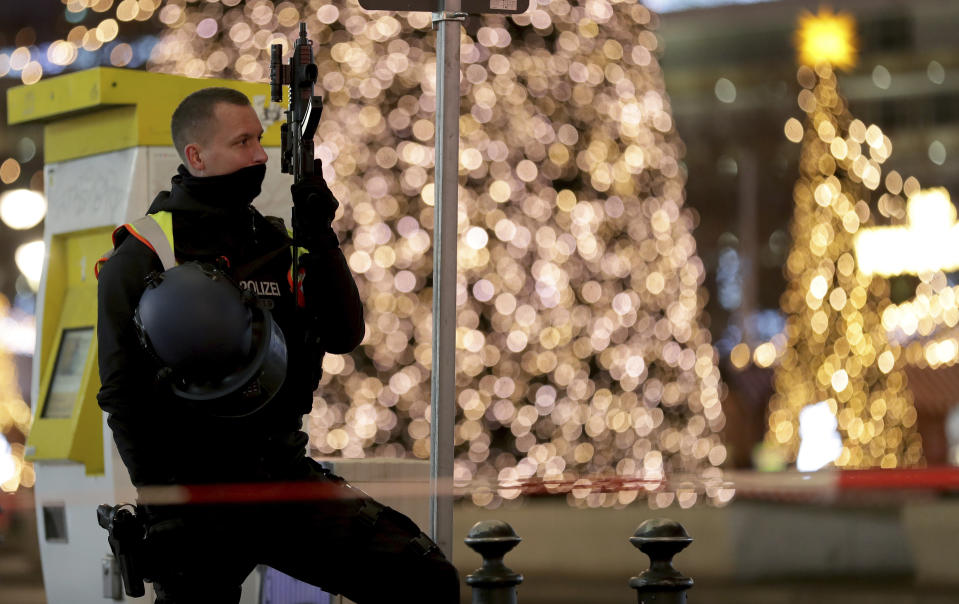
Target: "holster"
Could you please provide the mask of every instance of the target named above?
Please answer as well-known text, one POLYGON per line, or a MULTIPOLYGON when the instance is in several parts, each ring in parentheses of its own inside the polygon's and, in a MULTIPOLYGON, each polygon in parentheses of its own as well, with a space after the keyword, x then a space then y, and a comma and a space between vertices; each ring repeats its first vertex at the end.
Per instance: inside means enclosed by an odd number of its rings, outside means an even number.
POLYGON ((115 505, 103 504, 97 507, 97 517, 99 525, 108 531, 108 542, 112 552, 120 567, 122 580, 126 594, 132 597, 142 597, 145 593, 142 570, 143 543, 145 536, 145 528, 141 518, 135 512, 135 508, 128 504, 115 505))

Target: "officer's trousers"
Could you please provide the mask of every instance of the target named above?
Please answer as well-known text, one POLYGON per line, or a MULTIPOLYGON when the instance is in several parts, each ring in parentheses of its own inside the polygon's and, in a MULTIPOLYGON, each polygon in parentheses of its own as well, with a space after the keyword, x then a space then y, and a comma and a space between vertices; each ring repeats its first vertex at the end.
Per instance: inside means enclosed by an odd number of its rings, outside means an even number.
POLYGON ((313 498, 294 491, 288 501, 212 503, 183 506, 146 506, 149 526, 145 547, 145 576, 154 583, 158 604, 234 604, 239 601, 242 583, 257 564, 264 564, 332 593, 341 593, 358 604, 415 603, 457 604, 459 600, 459 579, 453 566, 409 518, 389 508, 383 507, 321 468, 316 462, 304 458, 302 477, 316 485, 313 498))

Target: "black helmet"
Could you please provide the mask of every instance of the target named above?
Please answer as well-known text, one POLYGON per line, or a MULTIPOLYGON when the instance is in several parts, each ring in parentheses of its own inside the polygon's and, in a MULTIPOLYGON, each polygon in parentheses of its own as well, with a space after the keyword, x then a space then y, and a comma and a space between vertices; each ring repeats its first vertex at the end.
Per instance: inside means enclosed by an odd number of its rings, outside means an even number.
POLYGON ((193 402, 211 415, 237 417, 253 413, 267 403, 279 390, 285 378, 287 363, 286 343, 282 333, 267 309, 258 307, 254 294, 239 289, 224 272, 212 265, 188 261, 152 277, 133 316, 141 342, 162 367, 158 375, 168 382, 176 396, 193 402))

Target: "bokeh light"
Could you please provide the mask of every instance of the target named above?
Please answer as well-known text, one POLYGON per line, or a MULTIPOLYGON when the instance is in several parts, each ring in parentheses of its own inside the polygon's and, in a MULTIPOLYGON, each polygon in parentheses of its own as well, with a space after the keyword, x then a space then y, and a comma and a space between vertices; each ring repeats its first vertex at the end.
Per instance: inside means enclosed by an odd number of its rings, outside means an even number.
POLYGON ((19 162, 13 158, 8 158, 1 163, 0 164, 0 181, 4 184, 12 184, 21 176, 21 167, 19 162))
POLYGON ((45 218, 47 207, 46 199, 41 193, 27 189, 14 189, 4 192, 0 197, 0 220, 10 228, 19 230, 32 228, 45 218))
POLYGON ((35 240, 21 245, 16 248, 14 255, 15 262, 33 290, 38 291, 45 257, 45 243, 41 240, 35 240))

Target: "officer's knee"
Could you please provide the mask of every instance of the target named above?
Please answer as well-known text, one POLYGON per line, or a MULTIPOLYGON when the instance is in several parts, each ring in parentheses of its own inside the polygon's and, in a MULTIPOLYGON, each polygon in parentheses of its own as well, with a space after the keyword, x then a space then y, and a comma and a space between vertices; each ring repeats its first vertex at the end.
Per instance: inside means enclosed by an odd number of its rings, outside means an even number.
POLYGON ((460 580, 456 568, 438 551, 421 558, 417 569, 411 569, 410 578, 410 602, 426 602, 438 604, 455 604, 459 602, 460 586, 460 580))

